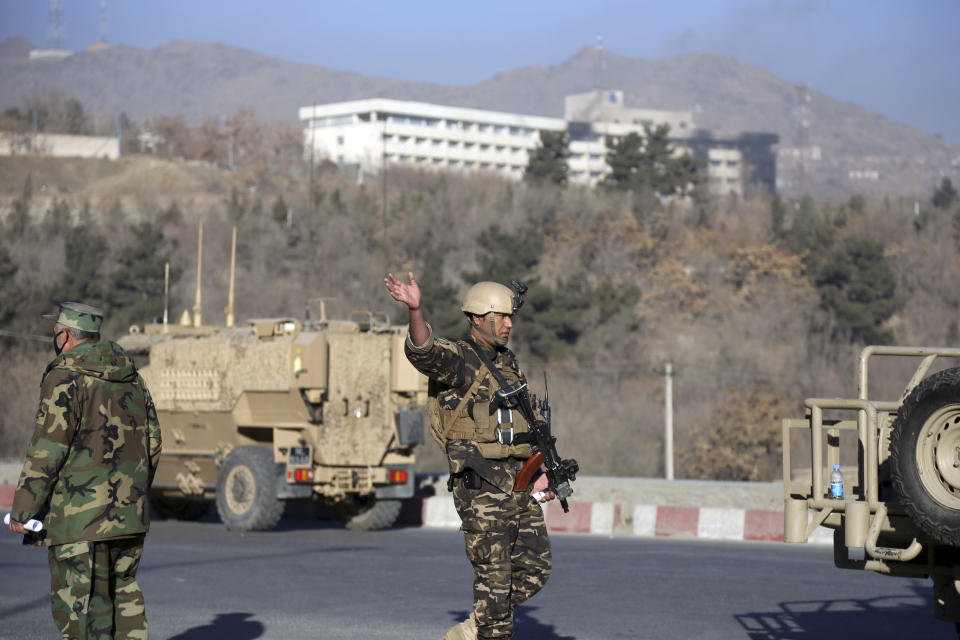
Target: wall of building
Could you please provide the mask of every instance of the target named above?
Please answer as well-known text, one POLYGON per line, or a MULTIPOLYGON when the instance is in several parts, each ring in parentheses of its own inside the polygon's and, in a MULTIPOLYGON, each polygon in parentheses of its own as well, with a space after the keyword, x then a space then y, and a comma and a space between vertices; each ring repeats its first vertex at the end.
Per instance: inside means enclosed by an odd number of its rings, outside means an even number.
POLYGON ((0 155, 10 156, 15 155, 32 154, 65 157, 80 157, 117 159, 119 155, 119 139, 114 137, 82 136, 77 135, 32 133, 0 132, 0 155))
POLYGON ((543 131, 568 132, 571 156, 568 160, 571 182, 595 186, 608 171, 606 140, 635 132, 643 134, 645 126, 667 124, 671 127, 671 139, 678 153, 690 152, 706 161, 709 187, 713 192, 743 194, 744 184, 757 179, 773 188, 776 160, 770 147, 778 138, 771 134, 718 135, 694 129, 690 112, 626 109, 621 91, 595 91, 566 97, 564 119, 378 98, 300 108, 299 117, 304 123, 304 144, 309 161, 328 160, 340 165, 358 166, 362 171, 375 172, 390 164, 436 170, 487 171, 520 180, 543 131))

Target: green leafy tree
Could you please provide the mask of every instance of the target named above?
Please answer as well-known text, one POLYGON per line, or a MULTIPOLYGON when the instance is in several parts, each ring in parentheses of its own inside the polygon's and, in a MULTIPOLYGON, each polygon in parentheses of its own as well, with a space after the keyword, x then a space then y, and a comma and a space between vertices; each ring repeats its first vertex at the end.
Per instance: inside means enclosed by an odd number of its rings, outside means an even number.
POLYGON ((82 134, 86 133, 86 116, 82 104, 74 98, 69 98, 64 105, 65 115, 65 127, 68 134, 82 134))
POLYGON ((28 173, 23 186, 20 196, 13 201, 12 206, 12 210, 8 219, 8 227, 12 236, 16 238, 22 238, 26 232, 30 225, 30 218, 29 214, 32 197, 32 174, 28 173))
POLYGON ((779 193, 774 193, 770 206, 771 224, 773 235, 778 238, 784 236, 784 225, 786 214, 786 207, 779 193))
MULTIPOLYGON (((446 254, 442 250, 434 248, 436 243, 427 242, 428 249, 423 258, 422 275, 418 280, 421 289, 425 315, 438 336, 459 337, 467 332, 468 325, 464 315, 460 309, 461 301, 458 295, 458 287, 443 281, 443 266, 446 254)), ((406 322, 407 318, 404 312, 401 322, 406 322)), ((405 274, 397 277, 405 278, 405 274)))
POLYGON ((12 322, 20 305, 21 294, 16 284, 15 278, 19 269, 18 265, 14 263, 6 247, 0 244, 0 328, 8 328, 12 322))
POLYGON ((544 249, 542 234, 532 226, 506 232, 497 225, 493 225, 480 233, 477 243, 479 248, 477 259, 480 269, 476 272, 465 272, 462 277, 468 283, 487 280, 507 284, 513 279, 525 281, 529 286, 534 279, 534 269, 538 263, 544 249))
POLYGON ((71 212, 68 203, 62 199, 54 200, 52 207, 46 212, 43 223, 44 230, 48 233, 55 233, 70 228, 71 224, 71 212))
POLYGON ((835 232, 830 222, 817 208, 813 200, 809 195, 805 195, 801 200, 791 228, 786 233, 784 237, 786 246, 796 254, 805 254, 804 261, 810 273, 814 273, 832 245, 835 232))
POLYGON ((271 218, 278 224, 283 226, 287 225, 288 213, 289 208, 282 196, 277 196, 271 208, 271 218))
POLYGON ((906 299, 897 293, 894 273, 883 254, 883 244, 868 239, 851 237, 831 253, 816 275, 815 284, 820 294, 821 306, 831 312, 835 320, 836 332, 848 335, 851 341, 866 343, 887 343, 893 340, 889 331, 883 329, 883 324, 897 311, 903 307, 906 299))
POLYGON ((54 304, 64 301, 79 301, 96 306, 104 303, 104 295, 100 273, 101 268, 108 255, 108 241, 93 228, 86 226, 77 226, 68 231, 64 237, 65 268, 63 274, 50 288, 47 296, 49 301, 54 304))
POLYGON ((639 191, 650 190, 659 195, 685 195, 691 193, 703 182, 702 169, 704 165, 703 161, 687 153, 676 155, 669 139, 669 125, 662 124, 655 127, 645 124, 643 137, 634 131, 620 138, 607 138, 607 161, 610 171, 601 184, 610 188, 639 191))
POLYGON ((240 221, 244 216, 246 212, 246 204, 241 197, 237 189, 232 187, 230 198, 227 203, 227 213, 231 222, 236 223, 240 221))
POLYGON ((569 166, 567 161, 570 156, 569 137, 566 131, 555 132, 549 131, 540 131, 540 141, 530 156, 524 176, 524 180, 530 183, 549 183, 563 186, 567 185, 569 174, 569 166))
MULTIPOLYGON (((162 317, 163 309, 165 263, 170 262, 170 248, 161 228, 148 222, 144 222, 133 226, 133 243, 118 250, 113 260, 114 266, 109 276, 109 285, 106 296, 112 322, 123 328, 135 323, 149 322, 162 317)), ((171 265, 170 276, 171 290, 181 275, 181 270, 171 265)), ((174 300, 169 300, 170 307, 174 306, 174 300)))
POLYGON ((944 177, 939 186, 935 191, 931 199, 931 203, 936 207, 945 210, 951 208, 960 198, 960 196, 949 178, 944 177))

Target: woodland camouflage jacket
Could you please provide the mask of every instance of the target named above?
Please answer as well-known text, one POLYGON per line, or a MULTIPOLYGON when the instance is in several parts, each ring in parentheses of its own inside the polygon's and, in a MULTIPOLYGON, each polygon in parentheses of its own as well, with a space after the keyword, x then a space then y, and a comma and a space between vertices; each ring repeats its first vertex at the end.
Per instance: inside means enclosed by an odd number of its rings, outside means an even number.
POLYGON ((35 431, 27 449, 26 458, 14 498, 11 517, 20 522, 35 518, 43 521, 44 527, 35 542, 45 546, 146 533, 149 527, 148 493, 159 458, 161 447, 161 435, 153 400, 133 363, 118 345, 109 341, 83 342, 58 356, 47 368, 43 378, 35 431))

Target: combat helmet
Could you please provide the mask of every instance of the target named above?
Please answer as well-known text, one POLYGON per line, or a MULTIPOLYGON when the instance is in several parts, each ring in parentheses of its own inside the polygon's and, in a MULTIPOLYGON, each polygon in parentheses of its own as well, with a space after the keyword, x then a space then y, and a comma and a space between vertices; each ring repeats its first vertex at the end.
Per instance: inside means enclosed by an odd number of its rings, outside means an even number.
MULTIPOLYGON (((512 289, 498 283, 487 281, 475 283, 469 290, 464 299, 461 309, 469 317, 470 315, 483 316, 492 313, 511 315, 517 311, 523 304, 523 295, 527 289, 525 285, 516 281, 511 281, 512 289)), ((489 328, 481 328, 471 323, 472 327, 481 333, 485 338, 498 347, 506 346, 506 340, 496 335, 494 315, 489 318, 489 328)))
POLYGON ((484 281, 475 284, 469 289, 463 302, 461 309, 464 313, 475 315, 483 315, 492 312, 511 315, 515 311, 514 300, 514 292, 509 288, 499 283, 484 281))

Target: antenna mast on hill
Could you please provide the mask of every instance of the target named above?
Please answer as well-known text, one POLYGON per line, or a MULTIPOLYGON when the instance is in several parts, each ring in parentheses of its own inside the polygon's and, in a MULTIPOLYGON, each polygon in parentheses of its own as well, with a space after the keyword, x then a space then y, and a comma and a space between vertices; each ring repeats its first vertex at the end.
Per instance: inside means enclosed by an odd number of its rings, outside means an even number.
POLYGON ((58 50, 60 50, 64 29, 64 20, 60 0, 50 0, 50 8, 48 38, 48 47, 58 50))
POLYGON ((100 5, 100 22, 99 26, 100 36, 100 42, 105 43, 107 42, 108 35, 107 22, 107 7, 106 0, 101 0, 100 5))
POLYGON ((795 170, 796 175, 795 179, 798 195, 804 194, 807 189, 807 165, 808 156, 813 152, 810 148, 809 131, 811 123, 811 110, 809 105, 811 101, 808 88, 804 85, 796 85, 796 104, 794 116, 795 132, 796 161, 795 170))
POLYGON ((602 89, 601 84, 606 65, 606 61, 604 55, 603 43, 604 37, 601 35, 596 36, 597 44, 595 48, 596 54, 595 59, 593 85, 594 90, 602 89))

